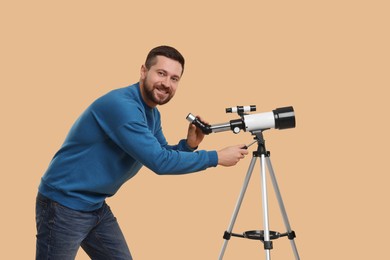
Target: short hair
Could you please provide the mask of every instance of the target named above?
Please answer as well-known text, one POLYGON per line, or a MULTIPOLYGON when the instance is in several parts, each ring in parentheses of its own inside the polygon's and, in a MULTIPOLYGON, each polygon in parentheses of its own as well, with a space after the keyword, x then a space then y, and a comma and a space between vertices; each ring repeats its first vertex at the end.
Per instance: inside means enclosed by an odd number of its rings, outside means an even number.
POLYGON ((180 63, 182 67, 182 75, 184 71, 184 69, 185 59, 179 51, 172 47, 164 45, 160 46, 159 46, 152 49, 147 56, 145 63, 145 66, 148 70, 152 66, 156 64, 156 56, 164 56, 168 58, 172 59, 180 63))

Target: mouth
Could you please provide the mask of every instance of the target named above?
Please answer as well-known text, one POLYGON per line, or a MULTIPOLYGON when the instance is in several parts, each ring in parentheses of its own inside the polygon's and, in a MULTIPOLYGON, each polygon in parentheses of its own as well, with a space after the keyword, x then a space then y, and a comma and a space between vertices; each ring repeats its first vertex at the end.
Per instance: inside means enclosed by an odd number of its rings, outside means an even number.
POLYGON ((159 86, 155 88, 156 94, 159 96, 165 96, 170 95, 170 91, 169 88, 166 88, 162 86, 159 86))

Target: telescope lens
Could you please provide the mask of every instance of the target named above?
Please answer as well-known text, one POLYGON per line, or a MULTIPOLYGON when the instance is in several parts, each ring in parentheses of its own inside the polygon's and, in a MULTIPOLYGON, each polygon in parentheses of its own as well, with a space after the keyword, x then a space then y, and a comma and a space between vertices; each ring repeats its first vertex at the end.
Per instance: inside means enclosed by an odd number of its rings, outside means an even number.
POLYGON ((296 125, 295 116, 294 110, 292 106, 290 106, 288 107, 278 108, 274 110, 273 111, 275 119, 275 128, 278 129, 282 129, 295 128, 296 125))

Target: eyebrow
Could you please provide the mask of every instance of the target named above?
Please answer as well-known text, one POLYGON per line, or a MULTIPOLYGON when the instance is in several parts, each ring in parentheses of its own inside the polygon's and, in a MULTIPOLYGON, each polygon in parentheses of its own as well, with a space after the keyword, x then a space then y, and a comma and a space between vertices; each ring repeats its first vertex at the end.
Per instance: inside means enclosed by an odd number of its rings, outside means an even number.
MULTIPOLYGON (((168 71, 167 71, 164 69, 157 69, 157 71, 162 71, 167 74, 169 74, 168 71)), ((181 78, 181 76, 174 74, 173 73, 172 77, 175 77, 179 79, 181 78)))

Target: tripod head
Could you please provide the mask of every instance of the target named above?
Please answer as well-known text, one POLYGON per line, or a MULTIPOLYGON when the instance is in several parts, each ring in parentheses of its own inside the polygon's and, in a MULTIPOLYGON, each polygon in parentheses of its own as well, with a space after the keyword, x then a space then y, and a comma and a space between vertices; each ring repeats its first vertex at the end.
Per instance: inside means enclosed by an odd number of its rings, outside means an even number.
POLYGON ((277 108, 271 112, 266 112, 255 114, 248 114, 245 112, 251 112, 256 111, 256 106, 253 105, 249 106, 239 106, 228 108, 226 108, 226 113, 237 113, 240 117, 240 119, 236 119, 225 123, 212 125, 206 124, 190 113, 188 115, 186 118, 189 122, 195 125, 202 130, 203 134, 207 134, 221 132, 230 130, 237 135, 241 130, 252 132, 261 131, 274 128, 277 129, 282 129, 295 128, 296 123, 294 110, 292 106, 287 107, 277 108))

